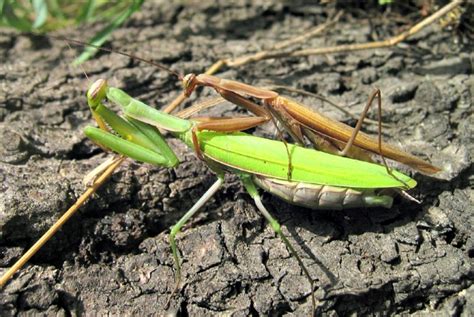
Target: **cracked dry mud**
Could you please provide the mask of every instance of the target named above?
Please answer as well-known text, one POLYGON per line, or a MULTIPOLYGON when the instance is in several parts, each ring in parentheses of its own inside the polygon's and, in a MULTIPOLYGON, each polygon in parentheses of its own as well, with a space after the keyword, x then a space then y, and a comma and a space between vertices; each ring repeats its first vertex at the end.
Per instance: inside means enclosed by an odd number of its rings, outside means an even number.
MULTIPOLYGON (((473 106, 472 47, 457 40, 454 33, 434 27, 393 48, 337 55, 262 61, 222 72, 219 76, 261 86, 276 83, 319 93, 359 114, 374 86, 383 90, 384 121, 392 126, 384 130, 384 139, 431 161, 445 170, 436 178, 426 177, 397 164, 397 168, 413 175, 420 185, 411 193, 423 202, 419 205, 399 198, 390 210, 313 211, 291 206, 265 193, 263 201, 281 222, 316 281, 319 315, 384 315, 397 313, 423 315, 436 311, 442 315, 467 316, 473 313, 473 192, 472 188, 473 106)), ((164 314, 164 303, 174 286, 174 270, 168 242, 168 229, 213 183, 215 176, 178 141, 168 138, 183 163, 174 170, 129 161, 0 292, 0 315, 164 314)), ((4 272, 83 192, 82 176, 107 157, 83 135, 82 129, 93 122, 84 96, 88 83, 80 69, 69 66, 79 51, 60 41, 28 36, 4 29, 0 31, 1 77, 0 110, 0 272, 4 272)), ((265 223, 236 177, 228 176, 226 184, 177 238, 183 257, 183 284, 170 309, 184 315, 308 315, 311 308, 309 285, 297 263, 265 223)), ((202 72, 220 57, 230 57, 258 51, 325 21, 330 9, 303 2, 296 6, 275 1, 240 1, 218 5, 207 0, 180 5, 160 1, 149 3, 113 35, 113 47, 167 64, 181 72, 202 72)), ((91 79, 103 78, 149 104, 161 108, 179 94, 180 86, 173 77, 152 67, 115 54, 101 53, 83 66, 91 79)), ((367 12, 354 14, 349 13, 325 35, 306 41, 305 48, 366 41, 373 36, 388 37, 403 24, 378 14, 372 17, 375 29, 370 29, 367 12)), ((354 123, 342 114, 315 99, 294 95, 296 99, 343 122, 354 123)), ((61 36, 84 40, 84 33, 92 34, 99 28, 58 31, 61 36)), ((206 112, 212 115, 243 113, 235 107, 227 105, 206 112)), ((271 125, 256 129, 258 135, 272 136, 271 125)), ((209 89, 203 89, 198 97, 214 95, 209 89)))

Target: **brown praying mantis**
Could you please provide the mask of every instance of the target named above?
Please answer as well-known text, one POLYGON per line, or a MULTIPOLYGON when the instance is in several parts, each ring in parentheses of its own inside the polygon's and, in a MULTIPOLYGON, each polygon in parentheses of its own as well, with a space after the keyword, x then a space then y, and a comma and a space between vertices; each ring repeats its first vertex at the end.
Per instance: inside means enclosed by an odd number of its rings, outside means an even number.
MULTIPOLYGON (((364 151, 380 154, 382 157, 386 157, 407 165, 426 174, 434 174, 441 170, 427 162, 391 145, 381 142, 380 128, 378 141, 360 131, 364 119, 374 99, 378 98, 379 119, 381 110, 381 93, 378 89, 373 92, 355 128, 349 126, 325 116, 271 90, 254 87, 246 84, 205 74, 189 74, 183 77, 184 97, 189 97, 198 86, 207 86, 212 88, 224 98, 232 103, 243 107, 253 113, 265 123, 273 119, 279 122, 298 144, 304 144, 304 137, 308 138, 317 149, 331 153, 354 158, 368 160, 367 156, 364 151), (249 96, 261 100, 263 106, 258 105, 244 96, 249 96)), ((212 119, 206 127, 210 129, 220 129, 220 127, 212 124, 212 119)), ((166 109, 171 112, 178 103, 170 105, 171 110, 166 109)), ((234 128, 231 124, 225 127, 234 128)))

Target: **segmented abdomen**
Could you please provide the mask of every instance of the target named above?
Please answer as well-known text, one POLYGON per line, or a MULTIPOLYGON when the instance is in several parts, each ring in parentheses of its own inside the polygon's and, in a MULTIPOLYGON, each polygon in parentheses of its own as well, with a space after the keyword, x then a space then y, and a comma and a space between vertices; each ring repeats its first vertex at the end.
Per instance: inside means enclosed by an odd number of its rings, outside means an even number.
POLYGON ((350 208, 367 207, 378 207, 391 208, 393 201, 392 196, 378 194, 372 189, 358 189, 338 187, 323 185, 317 185, 298 182, 293 182, 285 181, 254 175, 253 180, 259 187, 272 194, 277 196, 286 201, 292 204, 314 209, 333 209, 338 210, 350 208))

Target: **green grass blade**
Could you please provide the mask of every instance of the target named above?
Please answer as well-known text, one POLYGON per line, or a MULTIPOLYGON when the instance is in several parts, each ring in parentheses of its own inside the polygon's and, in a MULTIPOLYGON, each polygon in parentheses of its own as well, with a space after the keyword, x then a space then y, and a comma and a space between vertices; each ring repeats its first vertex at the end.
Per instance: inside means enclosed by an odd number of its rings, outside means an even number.
POLYGON ((7 22, 6 19, 4 15, 4 8, 6 5, 6 0, 0 0, 0 26, 7 26, 7 22))
MULTIPOLYGON (((100 46, 110 37, 111 33, 128 19, 133 13, 139 9, 142 4, 144 0, 134 0, 132 5, 129 6, 126 11, 125 11, 118 16, 108 25, 89 41, 89 43, 95 46, 100 46)), ((84 51, 79 57, 74 60, 73 64, 78 65, 82 63, 88 59, 97 52, 97 48, 93 47, 87 47, 84 51)))
POLYGON ((5 9, 3 9, 6 4, 6 0, 0 0, 0 20, 3 20, 3 10, 5 9))
POLYGON ((33 0, 32 5, 33 3, 33 7, 35 14, 36 18, 32 25, 32 29, 37 29, 43 26, 45 23, 47 19, 48 15, 48 6, 45 0, 33 0))
POLYGON ((93 18, 95 10, 96 10, 97 6, 97 1, 93 0, 88 0, 86 4, 81 8, 81 12, 77 18, 76 16, 76 22, 85 22, 89 21, 93 18))
POLYGON ((61 9, 61 7, 57 0, 49 0, 48 4, 49 4, 48 6, 51 17, 52 16, 59 19, 66 19, 66 17, 61 9))
POLYGON ((21 31, 29 31, 31 28, 30 22, 27 19, 18 17, 15 13, 11 5, 9 4, 7 2, 3 8, 3 14, 4 20, 7 25, 15 28, 21 31))

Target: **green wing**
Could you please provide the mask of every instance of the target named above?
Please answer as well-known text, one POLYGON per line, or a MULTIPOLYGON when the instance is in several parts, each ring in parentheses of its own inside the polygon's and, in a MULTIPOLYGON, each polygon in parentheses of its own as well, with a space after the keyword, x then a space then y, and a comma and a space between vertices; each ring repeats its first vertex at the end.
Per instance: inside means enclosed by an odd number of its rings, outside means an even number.
MULTIPOLYGON (((410 188, 416 187, 416 181, 397 171, 392 172, 399 180, 388 174, 384 166, 329 154, 322 152, 297 146, 292 144, 287 144, 292 158, 292 181, 303 182, 313 184, 328 185, 352 188, 404 188, 406 183, 410 188)), ((282 142, 261 138, 242 133, 219 133, 207 131, 199 132, 198 137, 203 153, 210 159, 237 170, 279 179, 286 180, 288 172, 288 154, 282 142)))

